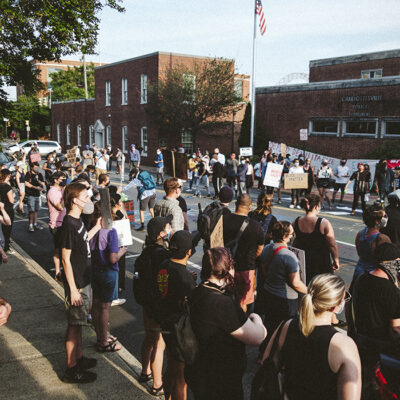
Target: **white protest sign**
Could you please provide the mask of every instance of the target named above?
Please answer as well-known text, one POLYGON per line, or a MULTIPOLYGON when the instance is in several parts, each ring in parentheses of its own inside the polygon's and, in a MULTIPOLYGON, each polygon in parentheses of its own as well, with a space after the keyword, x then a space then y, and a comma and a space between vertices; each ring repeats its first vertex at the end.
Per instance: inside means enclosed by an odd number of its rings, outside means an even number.
POLYGON ((263 183, 266 186, 272 187, 279 188, 280 184, 281 177, 283 169, 283 165, 281 164, 277 164, 270 162, 267 165, 267 167, 263 183))
POLYGON ((240 147, 240 156, 246 157, 250 157, 253 156, 253 148, 251 147, 240 147))
POLYGON ((117 232, 118 238, 118 246, 120 247, 125 246, 129 246, 133 244, 130 223, 129 219, 121 219, 123 220, 113 221, 113 228, 115 228, 117 232))
POLYGON ((296 256, 298 260, 299 264, 299 268, 300 278, 305 285, 306 283, 306 268, 305 255, 305 251, 291 246, 288 246, 288 250, 292 251, 296 256))

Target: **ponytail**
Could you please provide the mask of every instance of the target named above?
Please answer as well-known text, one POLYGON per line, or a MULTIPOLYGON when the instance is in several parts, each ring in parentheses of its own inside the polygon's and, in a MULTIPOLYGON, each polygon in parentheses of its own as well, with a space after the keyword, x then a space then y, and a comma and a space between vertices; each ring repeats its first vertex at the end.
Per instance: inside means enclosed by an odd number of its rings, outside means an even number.
POLYGON ((307 337, 311 334, 315 326, 315 316, 313 302, 311 293, 307 293, 301 300, 300 304, 299 311, 300 326, 302 334, 307 337))

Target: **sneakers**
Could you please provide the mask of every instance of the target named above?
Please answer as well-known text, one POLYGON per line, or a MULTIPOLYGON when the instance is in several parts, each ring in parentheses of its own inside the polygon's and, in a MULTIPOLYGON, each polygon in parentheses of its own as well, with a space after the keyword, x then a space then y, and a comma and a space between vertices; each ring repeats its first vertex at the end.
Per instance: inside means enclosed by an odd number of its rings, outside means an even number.
POLYGON ((142 225, 138 228, 136 229, 135 230, 139 232, 140 231, 144 231, 145 229, 145 228, 144 224, 140 224, 142 225))
POLYGON ((126 301, 126 299, 119 298, 117 299, 112 301, 111 306, 118 306, 123 305, 126 301))
POLYGON ((61 379, 64 383, 89 383, 94 382, 97 378, 97 374, 93 372, 87 371, 83 369, 82 369, 78 364, 71 368, 67 368, 67 369, 61 379))
POLYGON ((296 205, 297 210, 298 209, 301 209, 300 205, 296 205))
POLYGON ((33 225, 29 225, 28 230, 30 232, 34 232, 34 228, 33 225))
POLYGON ((81 369, 85 370, 93 368, 97 365, 97 359, 93 358, 89 358, 82 356, 81 358, 77 360, 77 364, 81 369))
POLYGON ((9 255, 14 255, 15 253, 15 251, 10 248, 10 249, 5 252, 9 255))
POLYGON ((290 204, 289 208, 294 209, 295 205, 294 207, 294 204, 290 204))
POLYGON ((33 225, 34 229, 35 229, 39 231, 43 230, 43 227, 41 225, 35 224, 33 225))

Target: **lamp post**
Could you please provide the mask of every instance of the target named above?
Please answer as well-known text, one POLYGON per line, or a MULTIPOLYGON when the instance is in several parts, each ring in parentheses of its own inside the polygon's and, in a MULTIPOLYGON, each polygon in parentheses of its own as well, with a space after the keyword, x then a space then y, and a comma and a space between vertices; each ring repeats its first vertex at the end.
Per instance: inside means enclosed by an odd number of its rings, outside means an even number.
POLYGON ((9 120, 8 118, 4 117, 3 116, 3 120, 5 124, 5 138, 7 138, 7 124, 9 120))

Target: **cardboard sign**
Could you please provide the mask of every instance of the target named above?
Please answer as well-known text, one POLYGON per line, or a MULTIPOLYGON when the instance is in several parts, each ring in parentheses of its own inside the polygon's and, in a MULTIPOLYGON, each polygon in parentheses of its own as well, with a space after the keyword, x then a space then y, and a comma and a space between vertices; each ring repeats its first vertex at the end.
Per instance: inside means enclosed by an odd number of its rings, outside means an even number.
POLYGON ((275 164, 271 162, 267 163, 267 167, 263 183, 266 186, 272 187, 279 188, 283 169, 283 165, 279 164, 275 164))
MULTIPOLYGON (((286 158, 286 153, 287 149, 286 146, 287 148, 286 144, 282 143, 280 145, 280 152, 283 158, 286 158)), ((278 152, 279 154, 279 151, 278 152)))
POLYGON ((306 283, 306 268, 305 255, 305 251, 291 246, 286 247, 295 254, 299 262, 299 268, 300 278, 305 285, 306 283))
POLYGON ((250 157, 253 156, 253 148, 251 147, 240 147, 240 156, 246 157, 250 157))
POLYGON ((32 153, 30 156, 30 162, 32 163, 36 162, 40 162, 41 160, 41 156, 39 152, 35 153, 32 153))
POLYGON ((219 247, 224 247, 223 234, 223 220, 222 216, 221 216, 213 230, 210 236, 210 248, 219 247))
POLYGON ((113 224, 113 228, 115 228, 117 232, 118 238, 118 246, 121 247, 125 246, 129 246, 133 244, 131 229, 130 221, 127 219, 121 219, 123 220, 114 221, 113 224))
POLYGON ((307 189, 308 187, 308 174, 306 173, 297 173, 293 174, 285 173, 284 178, 284 188, 287 189, 307 189))
POLYGON ((131 225, 135 224, 134 206, 134 202, 133 200, 129 200, 124 202, 123 203, 125 208, 126 214, 127 212, 128 219, 131 225))

